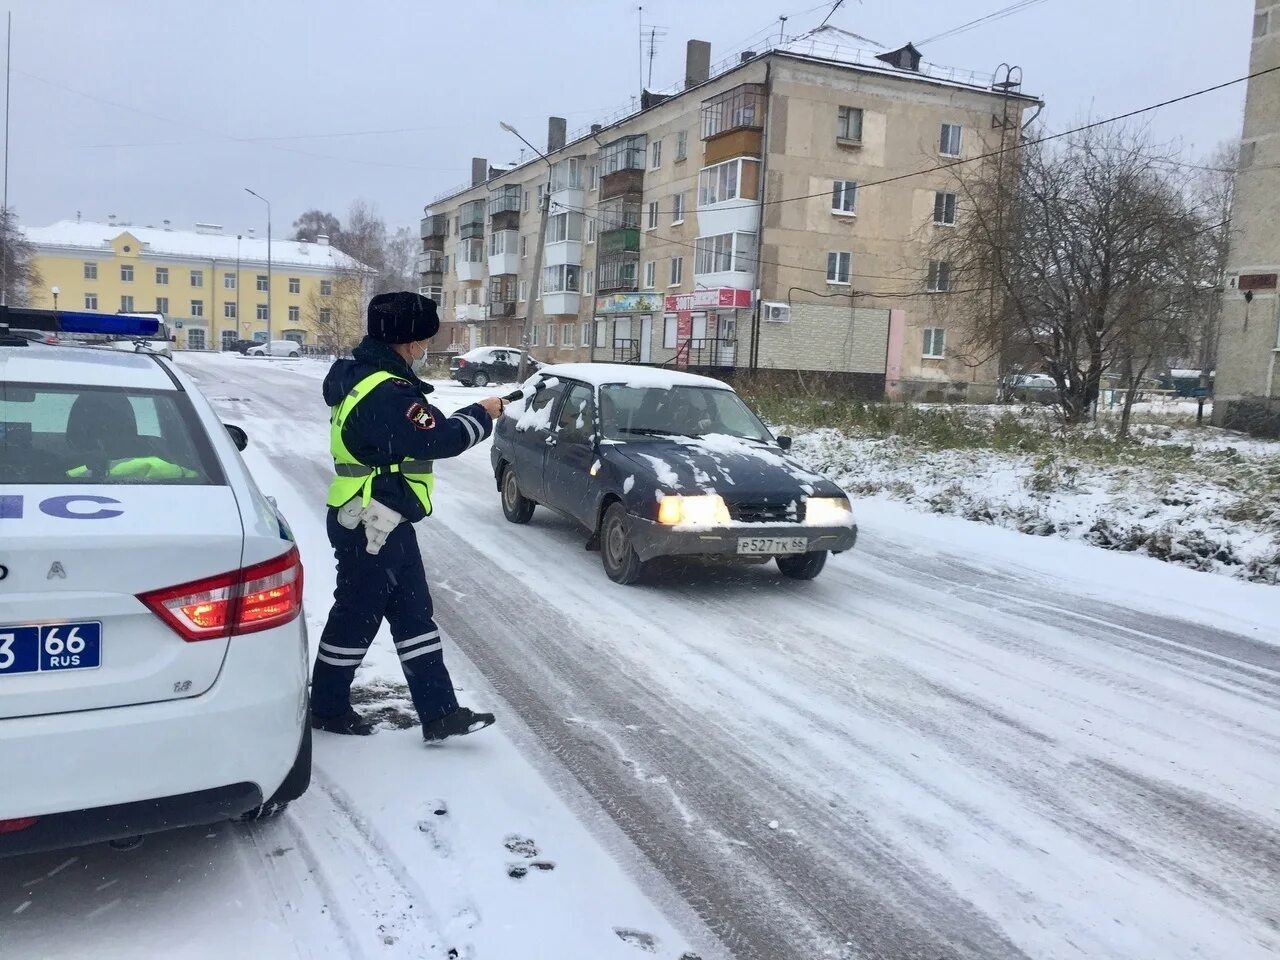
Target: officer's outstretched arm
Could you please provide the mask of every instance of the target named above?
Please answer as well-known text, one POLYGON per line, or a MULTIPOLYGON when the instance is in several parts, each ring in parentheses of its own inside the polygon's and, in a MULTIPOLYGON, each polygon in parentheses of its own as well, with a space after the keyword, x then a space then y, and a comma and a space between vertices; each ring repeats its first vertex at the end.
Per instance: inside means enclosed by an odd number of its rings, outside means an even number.
MULTIPOLYGON (((491 435, 493 420, 480 404, 469 405, 448 416, 429 404, 410 385, 388 382, 371 394, 357 410, 361 420, 358 428, 374 446, 384 447, 397 458, 404 457, 435 460, 457 456, 491 435)), ((347 429, 354 425, 348 420, 347 429)))

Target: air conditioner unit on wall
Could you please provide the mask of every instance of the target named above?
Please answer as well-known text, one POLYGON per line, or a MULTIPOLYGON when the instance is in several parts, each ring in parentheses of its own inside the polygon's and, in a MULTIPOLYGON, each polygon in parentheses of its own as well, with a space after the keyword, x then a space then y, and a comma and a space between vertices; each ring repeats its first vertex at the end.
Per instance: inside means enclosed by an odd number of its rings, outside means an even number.
POLYGON ((785 303, 769 302, 762 303, 763 315, 763 319, 770 322, 789 322, 790 318, 790 305, 785 303))

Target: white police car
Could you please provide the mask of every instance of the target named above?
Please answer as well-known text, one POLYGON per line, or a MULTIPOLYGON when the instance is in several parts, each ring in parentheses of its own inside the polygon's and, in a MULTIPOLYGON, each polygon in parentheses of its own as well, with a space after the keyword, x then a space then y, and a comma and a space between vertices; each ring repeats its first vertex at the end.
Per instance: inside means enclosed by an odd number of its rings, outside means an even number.
MULTIPOLYGON (((0 782, 0 855, 130 837, 174 827, 271 814, 305 791, 310 779, 306 633, 301 611, 303 570, 287 524, 256 486, 238 454, 245 433, 221 424, 203 395, 183 372, 158 356, 74 347, 33 348, 6 333, 0 307, 0 782)), ((14 310, 8 318, 15 326, 95 332, 92 317, 78 324, 14 310)))

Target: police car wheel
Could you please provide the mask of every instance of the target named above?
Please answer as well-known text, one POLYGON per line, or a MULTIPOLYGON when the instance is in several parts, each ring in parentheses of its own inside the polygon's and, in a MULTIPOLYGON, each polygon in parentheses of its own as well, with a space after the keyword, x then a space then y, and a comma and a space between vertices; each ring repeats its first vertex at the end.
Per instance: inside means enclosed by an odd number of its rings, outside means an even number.
POLYGON ((536 504, 521 493, 514 469, 510 465, 506 465, 503 471, 501 493, 502 505, 505 516, 510 522, 520 524, 528 523, 533 514, 536 504))
POLYGON ((260 806, 238 817, 239 822, 246 823, 256 822, 277 817, 287 808, 290 802, 303 795, 310 785, 312 769, 312 730, 310 724, 304 726, 298 752, 292 767, 275 793, 260 806))
POLYGON ((473 377, 473 382, 474 386, 482 388, 486 387, 489 383, 489 379, 487 375, 484 371, 477 371, 473 377))
POLYGON ((645 564, 641 562, 632 545, 627 531, 625 506, 615 501, 606 511, 601 527, 601 552, 602 562, 606 575, 614 582, 625 585, 636 583, 644 572, 645 564))

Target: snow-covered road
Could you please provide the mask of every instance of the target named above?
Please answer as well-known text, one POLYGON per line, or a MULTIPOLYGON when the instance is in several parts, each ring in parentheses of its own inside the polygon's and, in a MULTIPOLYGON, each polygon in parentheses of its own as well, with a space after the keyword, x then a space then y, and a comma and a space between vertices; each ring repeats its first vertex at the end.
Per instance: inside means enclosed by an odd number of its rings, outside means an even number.
MULTIPOLYGON (((470 770, 532 763, 556 792, 614 858, 570 835, 581 871, 598 870, 600 896, 642 917, 630 925, 657 938, 656 954, 675 960, 686 948, 717 956, 704 926, 737 958, 1256 958, 1280 953, 1280 591, 1064 542, 1050 541, 877 502, 860 510, 861 541, 811 584, 782 580, 771 568, 697 570, 631 589, 609 584, 577 529, 541 509, 527 528, 503 520, 485 450, 438 465, 437 514, 418 531, 455 672, 506 713, 494 738, 468 743, 470 770)), ((308 564, 310 620, 317 623, 330 561, 321 521, 329 466, 319 363, 271 364, 210 355, 181 358, 227 418, 250 432, 250 463, 293 521, 308 564)), ((410 732, 376 738, 397 745, 394 763, 331 737, 317 743, 320 788, 277 826, 281 849, 327 829, 331 813, 383 823, 398 794, 465 767, 445 750, 408 756, 410 732)), ((347 916, 393 913, 411 877, 387 858, 383 831, 339 841, 373 846, 369 881, 384 900, 347 916)), ((463 874, 425 891, 439 927, 462 915, 472 942, 484 942, 484 924, 455 903, 475 882, 463 874)), ((605 957, 604 942, 645 950, 644 942, 613 935, 563 943, 561 951, 476 952, 476 957, 605 957)), ((324 843, 311 850, 319 868, 288 873, 283 886, 326 881, 324 843)), ((180 874, 195 841, 175 839, 163 869, 180 874)), ((256 886, 273 883, 270 849, 245 872, 256 886)), ((371 658, 367 681, 397 675, 386 650, 371 658)), ((436 396, 449 409, 479 395, 447 385, 436 396)), ((0 884, 0 945, 15 904, 0 884)), ((360 883, 344 878, 322 901, 337 902, 360 883)), ((564 880, 563 897, 582 895, 582 874, 564 880)), ((502 891, 479 890, 474 902, 504 904, 502 891)), ((546 931, 570 908, 552 898, 546 931)))

